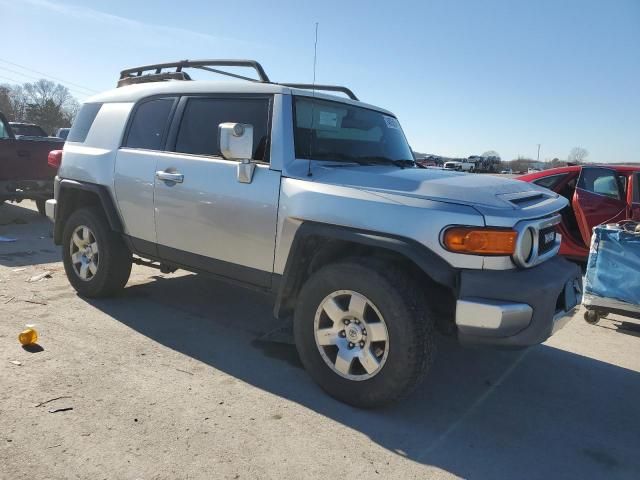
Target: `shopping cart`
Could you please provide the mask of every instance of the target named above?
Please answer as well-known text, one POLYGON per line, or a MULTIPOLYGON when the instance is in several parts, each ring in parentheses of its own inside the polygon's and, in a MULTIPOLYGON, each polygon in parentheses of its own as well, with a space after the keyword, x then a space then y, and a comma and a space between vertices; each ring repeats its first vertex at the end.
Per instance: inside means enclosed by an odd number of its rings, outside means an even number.
POLYGON ((584 285, 583 305, 587 308, 584 317, 587 322, 594 324, 610 313, 640 319, 640 223, 632 221, 627 221, 616 224, 603 225, 594 228, 584 285))

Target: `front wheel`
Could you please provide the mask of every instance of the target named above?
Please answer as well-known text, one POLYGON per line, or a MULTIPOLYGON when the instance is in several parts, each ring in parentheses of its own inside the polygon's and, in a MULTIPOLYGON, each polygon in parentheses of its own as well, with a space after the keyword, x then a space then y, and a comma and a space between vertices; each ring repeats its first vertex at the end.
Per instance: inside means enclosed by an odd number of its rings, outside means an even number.
POLYGON ((329 394, 340 401, 362 408, 378 407, 395 401, 409 394, 425 375, 434 355, 433 318, 429 313, 422 294, 403 272, 394 269, 392 265, 360 260, 329 265, 316 272, 304 285, 298 299, 294 317, 294 333, 297 348, 303 364, 314 380, 329 394))
POLYGON ((94 207, 79 209, 72 213, 64 227, 62 243, 63 249, 63 263, 68 279, 77 292, 82 296, 91 297, 103 297, 113 295, 123 288, 128 280, 132 265, 130 252, 120 235, 111 230, 107 221, 100 209, 94 207))

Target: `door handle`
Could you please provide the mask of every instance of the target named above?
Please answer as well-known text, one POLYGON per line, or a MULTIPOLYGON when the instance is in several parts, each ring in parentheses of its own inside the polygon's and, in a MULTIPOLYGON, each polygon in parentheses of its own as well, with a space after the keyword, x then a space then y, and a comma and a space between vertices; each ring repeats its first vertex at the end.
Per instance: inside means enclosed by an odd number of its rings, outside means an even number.
POLYGON ((156 177, 161 180, 166 182, 183 183, 184 179, 184 175, 180 173, 176 172, 160 171, 156 171, 156 177))

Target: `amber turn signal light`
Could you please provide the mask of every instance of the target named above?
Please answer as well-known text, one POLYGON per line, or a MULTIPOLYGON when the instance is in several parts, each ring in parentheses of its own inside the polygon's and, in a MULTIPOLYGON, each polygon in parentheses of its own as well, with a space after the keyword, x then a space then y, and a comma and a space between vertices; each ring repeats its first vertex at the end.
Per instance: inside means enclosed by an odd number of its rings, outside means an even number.
POLYGON ((513 255, 515 248, 517 236, 517 231, 503 229, 493 229, 473 227, 453 227, 445 231, 443 241, 445 248, 453 252, 458 253, 484 255, 513 255))

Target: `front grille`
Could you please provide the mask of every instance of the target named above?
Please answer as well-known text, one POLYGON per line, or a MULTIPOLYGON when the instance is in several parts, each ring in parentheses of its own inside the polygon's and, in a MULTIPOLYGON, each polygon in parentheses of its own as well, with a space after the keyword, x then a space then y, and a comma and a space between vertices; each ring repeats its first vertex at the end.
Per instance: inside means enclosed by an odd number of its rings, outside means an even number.
POLYGON ((538 246, 538 254, 543 254, 547 252, 552 249, 555 245, 556 241, 556 233, 555 228, 556 227, 552 226, 539 231, 538 246))

